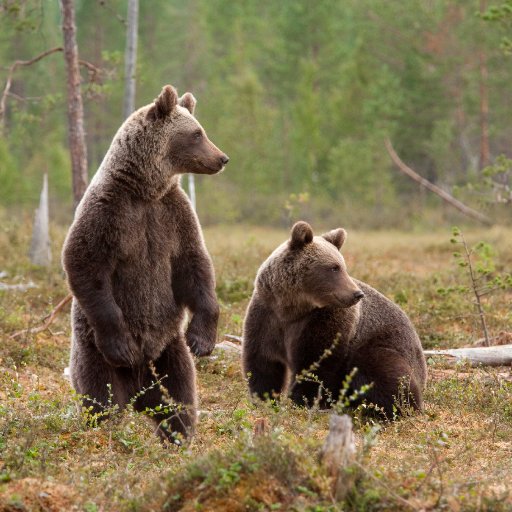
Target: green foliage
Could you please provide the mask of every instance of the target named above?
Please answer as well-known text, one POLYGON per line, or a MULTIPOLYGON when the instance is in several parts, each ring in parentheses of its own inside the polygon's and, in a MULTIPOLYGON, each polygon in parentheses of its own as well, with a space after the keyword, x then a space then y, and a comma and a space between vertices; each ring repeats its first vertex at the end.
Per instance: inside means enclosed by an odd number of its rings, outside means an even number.
MULTIPOLYGON (((510 32, 510 28, 512 27, 512 0, 504 0, 501 4, 489 6, 487 10, 481 15, 485 21, 498 22, 510 32)), ((501 48, 504 53, 509 56, 512 55, 512 40, 510 36, 503 36, 501 43, 501 48)))
POLYGON ((453 227, 450 243, 461 247, 460 251, 452 252, 457 267, 461 269, 467 283, 448 287, 442 287, 437 290, 439 294, 446 296, 456 293, 467 296, 469 294, 474 297, 473 302, 481 321, 485 343, 489 346, 490 340, 486 323, 486 316, 482 299, 498 290, 512 289, 512 274, 507 272, 500 273, 496 269, 494 249, 491 244, 481 241, 470 247, 459 227, 453 227))
MULTIPOLYGON (((255 223, 287 225, 300 217, 330 223, 347 216, 362 226, 409 226, 437 222, 448 215, 439 209, 437 199, 420 197, 416 187, 393 169, 383 148, 384 137, 390 137, 402 158, 427 178, 444 186, 462 186, 472 180, 477 171, 480 111, 478 57, 481 51, 488 54, 491 150, 495 154, 507 152, 510 112, 506 99, 511 76, 503 56, 492 54, 499 44, 498 24, 510 23, 509 0, 490 6, 481 19, 472 3, 433 3, 410 0, 406 7, 383 0, 260 1, 196 0, 184 4, 176 0, 154 0, 140 3, 136 106, 151 102, 164 83, 173 83, 182 92, 188 88, 198 97, 197 115, 214 142, 231 156, 231 163, 220 178, 197 179, 198 212, 204 223, 249 221, 255 223), (293 200, 307 195, 307 203, 293 200)), ((52 203, 68 217, 71 201, 67 140, 65 70, 62 55, 58 52, 29 67, 19 68, 13 78, 13 95, 7 98, 4 135, 0 149, 0 199, 5 205, 37 204, 41 175, 48 171, 52 203)), ((93 82, 86 68, 81 69, 90 175, 97 169, 121 120, 126 1, 110 0, 106 2, 76 2, 76 22, 80 57, 103 70, 93 82)), ((36 0, 11 0, 1 3, 0 59, 7 65, 17 59, 27 59, 61 43, 59 4, 36 0)), ((479 199, 469 194, 469 202, 479 199)))

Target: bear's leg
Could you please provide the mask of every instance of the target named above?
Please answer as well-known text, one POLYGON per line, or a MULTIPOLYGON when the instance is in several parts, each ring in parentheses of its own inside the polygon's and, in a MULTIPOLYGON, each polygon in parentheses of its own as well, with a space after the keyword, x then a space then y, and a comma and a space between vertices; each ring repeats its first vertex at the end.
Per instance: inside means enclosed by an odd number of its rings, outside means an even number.
POLYGON ((381 348, 376 350, 370 350, 364 357, 360 356, 354 359, 353 366, 359 368, 351 384, 352 389, 360 389, 362 385, 373 383, 364 396, 368 403, 373 403, 382 409, 387 419, 391 420, 396 416, 402 414, 406 408, 422 410, 423 406, 422 391, 415 378, 413 370, 407 360, 395 351, 390 349, 381 348))
POLYGON ((308 380, 309 376, 304 378, 301 376, 292 383, 289 394, 292 401, 297 405, 309 407, 313 406, 316 400, 323 402, 322 398, 324 398, 322 392, 321 383, 314 380, 308 380))
POLYGON ((121 409, 128 403, 130 395, 134 392, 136 386, 130 385, 132 369, 127 368, 117 369, 110 366, 94 344, 92 331, 89 332, 89 339, 73 342, 71 353, 70 369, 72 385, 79 394, 83 395, 82 402, 83 406, 88 409, 89 413, 94 421, 99 421, 107 416, 109 408, 117 404, 121 409))
POLYGON ((256 395, 262 399, 271 398, 276 394, 280 394, 285 386, 287 373, 286 367, 283 363, 276 361, 270 361, 265 358, 254 356, 245 359, 244 370, 248 379, 249 390, 252 395, 256 395))
POLYGON ((271 398, 276 394, 280 394, 285 386, 288 375, 288 370, 285 364, 286 356, 283 334, 279 321, 272 310, 265 302, 253 296, 244 321, 244 328, 242 348, 243 372, 247 378, 250 394, 255 395, 262 399, 271 398))
POLYGON ((144 380, 144 387, 149 388, 135 402, 134 406, 137 411, 144 411, 148 408, 152 410, 154 414, 151 418, 158 424, 157 433, 162 439, 166 439, 175 444, 180 444, 180 439, 193 435, 196 423, 196 402, 195 369, 194 362, 183 335, 172 340, 157 360, 153 364, 154 371, 147 369, 144 380))

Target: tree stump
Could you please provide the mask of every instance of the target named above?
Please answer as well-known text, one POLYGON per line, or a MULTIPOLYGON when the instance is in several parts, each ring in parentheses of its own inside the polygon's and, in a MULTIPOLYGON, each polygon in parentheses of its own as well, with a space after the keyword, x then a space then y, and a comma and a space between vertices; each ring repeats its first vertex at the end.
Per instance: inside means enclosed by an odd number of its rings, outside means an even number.
POLYGON ((355 472, 351 471, 355 462, 356 452, 355 440, 352 428, 352 419, 347 415, 340 416, 334 413, 330 418, 329 428, 329 432, 321 451, 321 461, 332 478, 332 488, 333 494, 336 500, 340 501, 344 499, 349 490, 353 487, 355 479, 355 472))
POLYGON ((49 217, 48 194, 48 181, 47 174, 45 174, 41 193, 39 206, 35 212, 31 245, 29 256, 32 264, 42 266, 49 266, 51 262, 51 253, 49 233, 49 217))

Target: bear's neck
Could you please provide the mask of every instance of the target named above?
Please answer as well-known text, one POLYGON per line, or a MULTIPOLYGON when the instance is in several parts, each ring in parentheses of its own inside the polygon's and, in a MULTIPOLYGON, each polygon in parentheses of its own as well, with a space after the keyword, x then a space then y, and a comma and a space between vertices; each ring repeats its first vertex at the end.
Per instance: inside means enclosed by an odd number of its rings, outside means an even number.
POLYGON ((180 174, 174 174, 169 170, 164 170, 160 169, 156 166, 143 161, 138 161, 132 154, 130 158, 124 158, 114 153, 108 158, 106 158, 102 165, 105 180, 116 188, 124 189, 132 197, 146 201, 157 201, 163 198, 172 189, 180 184, 180 174))
POLYGON ((299 324, 306 325, 319 313, 328 312, 332 312, 342 332, 343 341, 348 341, 354 337, 359 322, 361 311, 361 303, 347 308, 342 308, 337 306, 317 307, 299 296, 289 295, 279 297, 274 296, 271 300, 274 302, 274 310, 283 325, 299 324))
POLYGON ((277 299, 277 310, 278 316, 282 321, 287 323, 300 321, 304 320, 315 311, 319 308, 316 307, 308 302, 302 300, 298 297, 290 297, 285 301, 277 299))

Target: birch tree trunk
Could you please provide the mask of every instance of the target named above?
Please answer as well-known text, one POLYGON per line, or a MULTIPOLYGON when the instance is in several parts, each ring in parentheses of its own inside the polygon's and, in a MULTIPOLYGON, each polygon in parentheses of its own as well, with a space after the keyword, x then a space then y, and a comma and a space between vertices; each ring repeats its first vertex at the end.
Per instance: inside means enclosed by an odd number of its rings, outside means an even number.
POLYGON ((87 156, 83 117, 83 107, 80 84, 81 78, 79 68, 78 50, 76 40, 75 13, 73 0, 61 0, 62 27, 64 42, 64 52, 67 74, 68 118, 69 145, 72 168, 72 183, 74 204, 75 208, 85 192, 88 183, 87 166, 87 156))
POLYGON ((125 89, 123 107, 123 116, 125 120, 135 109, 136 73, 137 48, 138 26, 138 16, 139 4, 138 0, 128 0, 127 32, 126 37, 125 62, 125 89))

